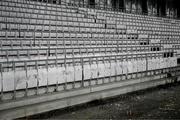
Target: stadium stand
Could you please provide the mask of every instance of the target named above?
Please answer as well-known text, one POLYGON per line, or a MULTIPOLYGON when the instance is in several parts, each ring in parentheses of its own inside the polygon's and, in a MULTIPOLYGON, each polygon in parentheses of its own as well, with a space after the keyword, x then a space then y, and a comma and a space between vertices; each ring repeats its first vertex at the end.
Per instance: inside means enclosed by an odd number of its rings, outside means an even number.
MULTIPOLYGON (((44 2, 40 2, 28 0, 1 0, 0 3, 0 77, 1 100, 17 98, 17 91, 24 91, 24 93, 21 97, 26 96, 29 89, 34 89, 37 91, 33 94, 42 94, 37 90, 44 87, 47 88, 44 93, 55 91, 58 91, 57 87, 63 84, 66 91, 67 87, 67 83, 82 82, 81 88, 84 86, 84 81, 91 81, 92 79, 105 78, 119 75, 126 76, 129 74, 155 70, 166 69, 176 67, 180 51, 179 38, 180 40, 180 21, 176 19, 166 18, 114 11, 76 6, 72 6, 64 3, 58 4, 53 4, 44 2), (8 98, 6 94, 12 94, 12 97, 8 98), (53 90, 48 89, 50 86, 54 86, 53 90)), ((110 79, 108 82, 112 82, 110 79)))

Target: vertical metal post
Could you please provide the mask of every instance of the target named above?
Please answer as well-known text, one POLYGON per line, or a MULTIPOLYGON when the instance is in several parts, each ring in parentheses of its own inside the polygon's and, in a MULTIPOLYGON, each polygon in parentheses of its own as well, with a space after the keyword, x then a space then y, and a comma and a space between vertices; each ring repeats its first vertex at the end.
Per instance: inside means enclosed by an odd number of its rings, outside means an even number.
POLYGON ((40 94, 39 93, 38 89, 39 91, 39 74, 38 65, 38 61, 35 61, 35 67, 37 74, 37 82, 36 91, 36 95, 40 94))
POLYGON ((64 52, 63 50, 64 54, 64 60, 65 74, 65 79, 64 88, 66 91, 67 87, 67 78, 66 74, 67 68, 67 62, 66 64, 67 60, 66 62, 67 57, 66 52, 65 39, 63 35, 63 46, 64 52))
MULTIPOLYGON (((97 70, 98 68, 98 57, 96 57, 96 58, 97 70)), ((98 83, 98 77, 97 75, 96 82, 96 86, 98 83)))
MULTIPOLYGON (((55 58, 56 56, 55 61, 55 66, 57 71, 58 71, 58 67, 57 54, 57 47, 55 50, 55 58)), ((58 78, 57 78, 55 90, 55 92, 58 91, 58 84, 59 86, 58 82, 58 78)), ((56 40, 57 40, 57 39, 56 38, 56 40)))
POLYGON ((48 63, 48 58, 46 61, 46 65, 47 77, 47 84, 46 93, 50 92, 49 91, 49 76, 48 63))
POLYGON ((117 75, 118 77, 117 72, 117 56, 115 56, 115 60, 116 66, 114 67, 115 71, 115 82, 117 82, 117 75))
MULTIPOLYGON (((89 57, 89 67, 91 64, 91 57, 89 57)), ((91 77, 89 80, 89 86, 91 86, 91 77)))
POLYGON ((1 81, 1 93, 0 100, 4 99, 3 98, 3 67, 1 63, 0 64, 0 69, 1 79, 0 83, 1 81))
POLYGON ((11 63, 13 64, 13 68, 14 78, 14 88, 13 95, 13 99, 16 99, 16 86, 17 85, 16 81, 17 83, 15 73, 16 73, 16 69, 15 62, 11 63))
POLYGON ((146 77, 148 74, 148 72, 147 72, 149 68, 148 67, 148 54, 145 54, 146 64, 146 77))
POLYGON ((65 77, 64 90, 68 89, 67 88, 67 73, 66 75, 67 69, 66 56, 65 54, 64 63, 65 71, 64 75, 65 73, 65 77))
POLYGON ((82 72, 82 76, 81 87, 84 87, 84 62, 83 58, 81 58, 81 62, 82 72))
MULTIPOLYGON (((103 60, 103 63, 105 67, 105 61, 104 56, 102 56, 103 60)), ((104 74, 103 81, 103 85, 105 82, 105 76, 104 74)), ((105 69, 105 68, 104 67, 104 69, 105 69)))
POLYGON ((73 67, 74 71, 73 69, 74 73, 74 78, 72 87, 75 88, 76 78, 76 74, 75 70, 76 71, 75 66, 75 62, 74 58, 75 60, 74 55, 74 50, 73 53, 73 59, 72 57, 73 61, 73 67))
MULTIPOLYGON (((138 62, 138 55, 136 53, 135 57, 135 61, 138 62)), ((138 65, 137 68, 135 78, 139 77, 138 76, 138 65)))
POLYGON ((123 59, 123 55, 120 55, 121 68, 121 71, 120 80, 124 79, 123 78, 123 64, 122 66, 123 59))
MULTIPOLYGON (((127 53, 125 57, 127 58, 125 58, 126 60, 126 64, 128 63, 129 59, 128 60, 128 55, 127 53)), ((127 72, 126 75, 126 79, 128 79, 128 75, 130 74, 128 74, 129 70, 128 72, 128 67, 126 67, 127 72)), ((127 48, 126 47, 126 49, 127 49, 127 48)), ((128 65, 126 65, 126 66, 127 66, 128 65)))
POLYGON ((27 67, 27 62, 24 62, 25 69, 26 75, 26 83, 25 96, 29 95, 28 94, 28 80, 29 80, 27 67))
MULTIPOLYGON (((108 61, 110 65, 110 69, 111 67, 111 56, 107 57, 109 58, 108 61)), ((112 75, 110 71, 109 82, 111 82, 111 77, 112 79, 111 75, 112 75)))

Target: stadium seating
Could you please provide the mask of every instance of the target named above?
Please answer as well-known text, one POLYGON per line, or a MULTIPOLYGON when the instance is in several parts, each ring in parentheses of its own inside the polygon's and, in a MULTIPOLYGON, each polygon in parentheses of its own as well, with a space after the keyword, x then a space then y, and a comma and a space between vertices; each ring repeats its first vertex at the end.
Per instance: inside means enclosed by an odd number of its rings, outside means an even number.
POLYGON ((16 90, 22 90, 28 88, 41 87, 50 85, 61 84, 69 82, 86 80, 106 77, 119 75, 123 75, 145 71, 167 68, 176 67, 178 54, 180 53, 180 44, 179 40, 180 36, 180 21, 173 19, 142 15, 119 12, 96 9, 79 7, 75 6, 70 6, 66 4, 54 4, 25 0, 0 0, 0 67, 1 73, 0 77, 2 81, 0 84, 2 92, 10 92, 16 90))

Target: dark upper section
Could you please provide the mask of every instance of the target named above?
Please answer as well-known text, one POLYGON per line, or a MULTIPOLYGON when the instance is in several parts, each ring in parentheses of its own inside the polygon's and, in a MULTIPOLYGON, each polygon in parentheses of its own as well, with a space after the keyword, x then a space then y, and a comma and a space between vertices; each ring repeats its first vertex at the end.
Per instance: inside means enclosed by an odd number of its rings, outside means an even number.
POLYGON ((180 18, 180 8, 179 6, 180 0, 33 0, 36 1, 47 2, 59 4, 68 3, 75 5, 89 7, 103 8, 106 9, 110 8, 110 9, 123 11, 136 13, 161 16, 168 17, 180 18))

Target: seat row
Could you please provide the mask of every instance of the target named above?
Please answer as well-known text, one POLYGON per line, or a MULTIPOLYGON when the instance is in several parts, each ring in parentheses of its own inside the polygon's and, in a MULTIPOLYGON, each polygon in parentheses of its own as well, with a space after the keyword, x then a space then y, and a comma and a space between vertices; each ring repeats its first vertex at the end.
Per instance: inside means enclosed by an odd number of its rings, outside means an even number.
MULTIPOLYGON (((99 39, 93 38, 95 39, 91 38, 42 38, 37 39, 31 38, 33 39, 27 38, 1 38, 0 45, 2 47, 10 47, 12 48, 17 46, 20 47, 28 47, 39 46, 37 47, 46 46, 78 46, 85 45, 83 46, 90 45, 88 46, 95 45, 129 45, 146 45, 150 44, 149 40, 147 39, 123 39, 125 38, 119 39, 107 39, 101 38, 103 39, 97 38, 99 39)), ((160 41, 153 39, 158 42, 152 42, 153 44, 160 45, 160 41)))
POLYGON ((60 47, 45 47, 37 48, 39 47, 25 48, 9 48, 11 49, 6 48, 0 50, 0 58, 2 59, 4 58, 8 60, 9 59, 14 59, 19 58, 17 59, 25 58, 29 58, 33 59, 34 57, 49 56, 56 56, 73 55, 80 55, 85 54, 83 55, 96 54, 106 53, 104 54, 111 53, 126 53, 137 52, 137 53, 153 51, 159 51, 163 48, 162 47, 151 45, 152 46, 147 45, 141 46, 142 45, 136 46, 131 46, 133 45, 126 46, 128 45, 122 46, 113 45, 115 46, 110 45, 112 46, 85 46, 79 47, 81 46, 76 47, 72 46, 60 47))
MULTIPOLYGON (((126 20, 126 17, 122 18, 125 20, 126 20)), ((163 26, 167 25, 167 23, 163 23, 165 24, 163 26)), ((160 21, 161 23, 162 25, 162 20, 160 21)), ((73 14, 70 14, 71 17, 73 14)), ((132 20, 130 17, 129 20, 132 20)), ((133 21, 130 21, 131 24, 133 21)), ((149 22, 150 25, 152 22, 149 22)), ((66 15, 68 15, 67 12, 66 15)), ((171 23, 170 25, 172 26, 171 23)), ((175 27, 177 27, 176 25, 175 27)), ((27 8, 26 7, 26 9, 27 9, 27 8)), ((76 14, 77 14, 77 13, 76 12, 76 14)), ((76 15, 76 17, 77 17, 77 16, 76 15)), ((114 17, 115 17, 115 16, 114 15, 114 17)), ((141 15, 141 17, 142 17, 142 16, 141 15)), ((112 17, 111 16, 111 18, 112 18, 112 17)), ((143 22, 143 21, 142 20, 142 22, 143 22)), ((156 25, 156 24, 155 23, 155 25, 156 25)))

